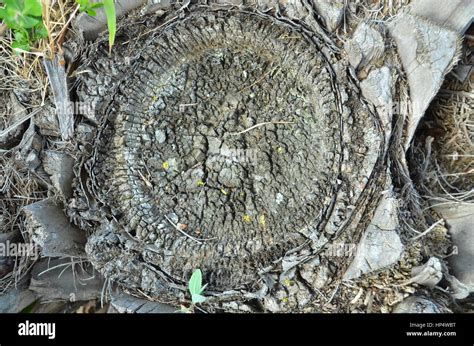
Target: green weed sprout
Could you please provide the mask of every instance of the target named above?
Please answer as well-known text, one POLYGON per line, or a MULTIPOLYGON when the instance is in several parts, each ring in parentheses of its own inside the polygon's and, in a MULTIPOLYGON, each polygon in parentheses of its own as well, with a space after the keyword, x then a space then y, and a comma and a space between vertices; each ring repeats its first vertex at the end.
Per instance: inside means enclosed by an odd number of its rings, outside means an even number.
POLYGON ((198 269, 193 272, 188 284, 189 291, 191 295, 192 305, 189 307, 181 306, 181 312, 186 313, 190 313, 194 311, 194 307, 199 303, 203 303, 206 299, 206 297, 202 295, 203 292, 207 286, 207 284, 203 286, 202 283, 202 273, 200 269, 198 269))
POLYGON ((79 12, 85 12, 91 16, 96 16, 96 9, 104 7, 105 14, 107 19, 107 24, 109 32, 109 50, 110 52, 115 41, 116 31, 116 13, 115 9, 114 0, 104 0, 103 2, 95 3, 91 3, 90 0, 76 0, 76 2, 79 6, 79 12))
POLYGON ((202 285, 202 274, 200 269, 196 269, 193 273, 189 281, 189 285, 188 285, 192 300, 193 304, 200 303, 204 302, 207 298, 202 295, 202 291, 203 292, 207 286, 207 284, 203 286, 202 285))
POLYGON ((12 31, 14 35, 14 39, 12 43, 12 48, 16 51, 29 51, 32 45, 39 40, 48 36, 47 30, 42 21, 42 5, 41 0, 2 0, 3 7, 0 7, 0 18, 12 31))

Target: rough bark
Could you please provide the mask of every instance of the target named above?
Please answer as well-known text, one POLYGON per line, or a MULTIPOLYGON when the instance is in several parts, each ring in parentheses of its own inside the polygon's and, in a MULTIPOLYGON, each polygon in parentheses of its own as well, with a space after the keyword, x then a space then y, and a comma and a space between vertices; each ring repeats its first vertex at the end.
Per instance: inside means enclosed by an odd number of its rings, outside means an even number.
MULTIPOLYGON (((451 243, 443 223, 423 212, 404 157, 416 126, 458 55, 459 41, 457 33, 421 17, 415 5, 389 22, 356 19, 357 6, 324 0, 296 1, 198 1, 172 5, 167 3, 140 9, 121 19, 115 47, 110 54, 105 35, 73 56, 82 56, 74 88, 80 102, 96 105, 92 112, 73 115, 78 121, 74 134, 72 155, 75 159, 73 189, 69 189, 70 174, 61 177, 58 161, 73 162, 61 152, 44 151, 45 163, 31 159, 32 169, 45 169, 61 199, 67 202, 67 215, 87 235, 86 256, 104 276, 138 299, 125 295, 113 298, 119 311, 138 312, 172 309, 155 302, 186 304, 189 300, 186 283, 195 268, 203 270, 207 301, 200 306, 207 311, 326 311, 330 312, 387 311, 413 293, 423 296, 424 311, 445 311, 449 294, 431 291, 444 275, 458 300, 467 290, 450 275, 444 259, 451 243), (393 102, 398 107, 408 103, 409 108, 393 110, 393 102)), ((398 311, 415 311, 419 301, 412 297, 394 309, 398 311)))

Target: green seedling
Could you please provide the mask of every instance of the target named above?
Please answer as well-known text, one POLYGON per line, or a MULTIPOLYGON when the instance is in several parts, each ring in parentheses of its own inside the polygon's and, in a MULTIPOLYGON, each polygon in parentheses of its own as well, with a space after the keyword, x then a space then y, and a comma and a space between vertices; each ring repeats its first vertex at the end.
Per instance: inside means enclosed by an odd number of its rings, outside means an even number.
POLYGON ((111 50, 115 40, 116 30, 116 16, 114 0, 104 0, 104 7, 107 20, 107 24, 109 32, 109 53, 111 50))
POLYGON ((96 9, 104 7, 104 11, 106 16, 107 21, 107 25, 109 32, 109 50, 110 52, 115 41, 116 31, 116 14, 114 0, 104 0, 103 2, 95 3, 91 3, 90 0, 76 0, 76 2, 79 6, 79 12, 85 12, 91 16, 96 16, 96 9))
POLYGON ((193 273, 189 281, 188 287, 191 295, 192 303, 195 304, 204 302, 206 299, 202 294, 205 289, 207 285, 202 286, 202 273, 200 269, 196 269, 193 273))
POLYGON ((32 46, 39 40, 48 36, 47 30, 42 21, 42 5, 41 0, 2 0, 3 7, 0 7, 0 19, 12 30, 14 37, 12 44, 12 48, 17 51, 29 51, 32 46))
POLYGON ((92 16, 96 16, 96 9, 100 8, 104 6, 104 2, 91 3, 90 0, 76 0, 76 3, 80 6, 79 8, 79 12, 86 12, 88 15, 92 16))
POLYGON ((202 283, 202 273, 200 269, 196 269, 193 273, 189 281, 188 286, 191 297, 192 303, 190 307, 186 307, 182 305, 180 312, 185 313, 193 313, 196 304, 204 302, 206 299, 206 297, 202 295, 203 292, 207 286, 207 284, 203 286, 202 283))

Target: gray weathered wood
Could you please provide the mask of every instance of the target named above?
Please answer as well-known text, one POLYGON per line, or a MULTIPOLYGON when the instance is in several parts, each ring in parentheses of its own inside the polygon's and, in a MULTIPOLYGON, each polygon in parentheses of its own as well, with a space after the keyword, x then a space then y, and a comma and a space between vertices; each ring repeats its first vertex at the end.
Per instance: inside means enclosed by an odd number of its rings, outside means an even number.
POLYGON ((451 255, 448 259, 452 268, 453 274, 474 293, 474 234, 473 230, 474 208, 472 204, 453 204, 449 205, 435 207, 436 211, 440 213, 445 219, 453 241, 458 249, 458 254, 451 255))
POLYGON ((411 13, 427 18, 440 25, 445 26, 457 31, 462 34, 466 31, 473 22, 474 14, 474 1, 470 0, 414 0, 411 6, 411 13))
POLYGON ((74 129, 74 121, 73 110, 69 95, 69 91, 67 83, 67 77, 63 63, 64 59, 61 55, 57 55, 53 60, 45 59, 43 61, 50 83, 53 92, 57 115, 62 139, 67 140, 72 137, 74 129))
POLYGON ((153 302, 146 300, 134 297, 120 291, 112 294, 112 299, 111 304, 118 312, 123 313, 173 313, 178 309, 173 306, 156 302, 153 302))
POLYGON ((53 300, 82 301, 96 299, 100 298, 104 282, 102 276, 96 271, 86 262, 81 264, 75 259, 68 258, 64 259, 44 259, 36 263, 32 271, 32 275, 29 288, 40 296, 43 301, 53 300))
POLYGON ((28 205, 23 209, 26 214, 31 233, 32 240, 40 246, 42 250, 42 256, 47 257, 57 257, 64 256, 85 257, 85 252, 84 248, 86 241, 85 233, 76 227, 70 224, 60 205, 52 199, 47 199, 36 203, 28 205))

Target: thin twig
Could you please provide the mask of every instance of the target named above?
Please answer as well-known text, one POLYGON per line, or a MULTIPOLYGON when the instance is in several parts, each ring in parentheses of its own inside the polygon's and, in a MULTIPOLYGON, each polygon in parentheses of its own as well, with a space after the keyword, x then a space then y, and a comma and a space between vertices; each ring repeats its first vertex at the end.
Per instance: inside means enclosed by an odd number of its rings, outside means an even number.
POLYGON ((411 238, 411 240, 415 240, 420 238, 427 234, 434 229, 437 225, 442 224, 444 225, 444 219, 441 219, 439 220, 433 224, 426 230, 418 235, 411 238))
POLYGON ((243 134, 252 130, 259 127, 271 124, 294 124, 294 122, 288 121, 275 121, 273 122, 265 122, 257 124, 245 130, 235 133, 229 133, 229 135, 238 135, 243 134))
POLYGON ((238 91, 241 92, 245 90, 249 89, 253 86, 259 83, 266 77, 271 73, 275 71, 277 69, 275 68, 269 70, 265 73, 259 78, 256 81, 249 85, 242 88, 242 89, 238 91))
POLYGON ((65 34, 67 30, 69 25, 77 13, 79 11, 80 7, 78 4, 75 9, 59 34, 58 37, 57 43, 59 48, 61 49, 63 41, 64 41, 65 34))
POLYGON ((23 117, 10 126, 8 127, 4 130, 0 132, 0 137, 2 137, 6 135, 17 127, 23 123, 28 120, 40 111, 42 110, 41 106, 40 108, 38 108, 27 115, 23 117))
POLYGON ((208 312, 201 308, 196 305, 194 305, 195 308, 204 313, 207 314, 208 312))
POLYGON ((77 262, 75 262, 71 257, 71 262, 62 263, 49 268, 39 273, 38 276, 40 276, 46 273, 55 269, 62 268, 62 267, 66 267, 70 266, 74 264, 83 262, 85 260, 81 260, 77 262))
POLYGON ((184 235, 200 244, 204 241, 216 239, 216 238, 199 239, 192 236, 185 232, 181 229, 175 224, 166 216, 164 216, 167 221, 177 230, 184 235))

